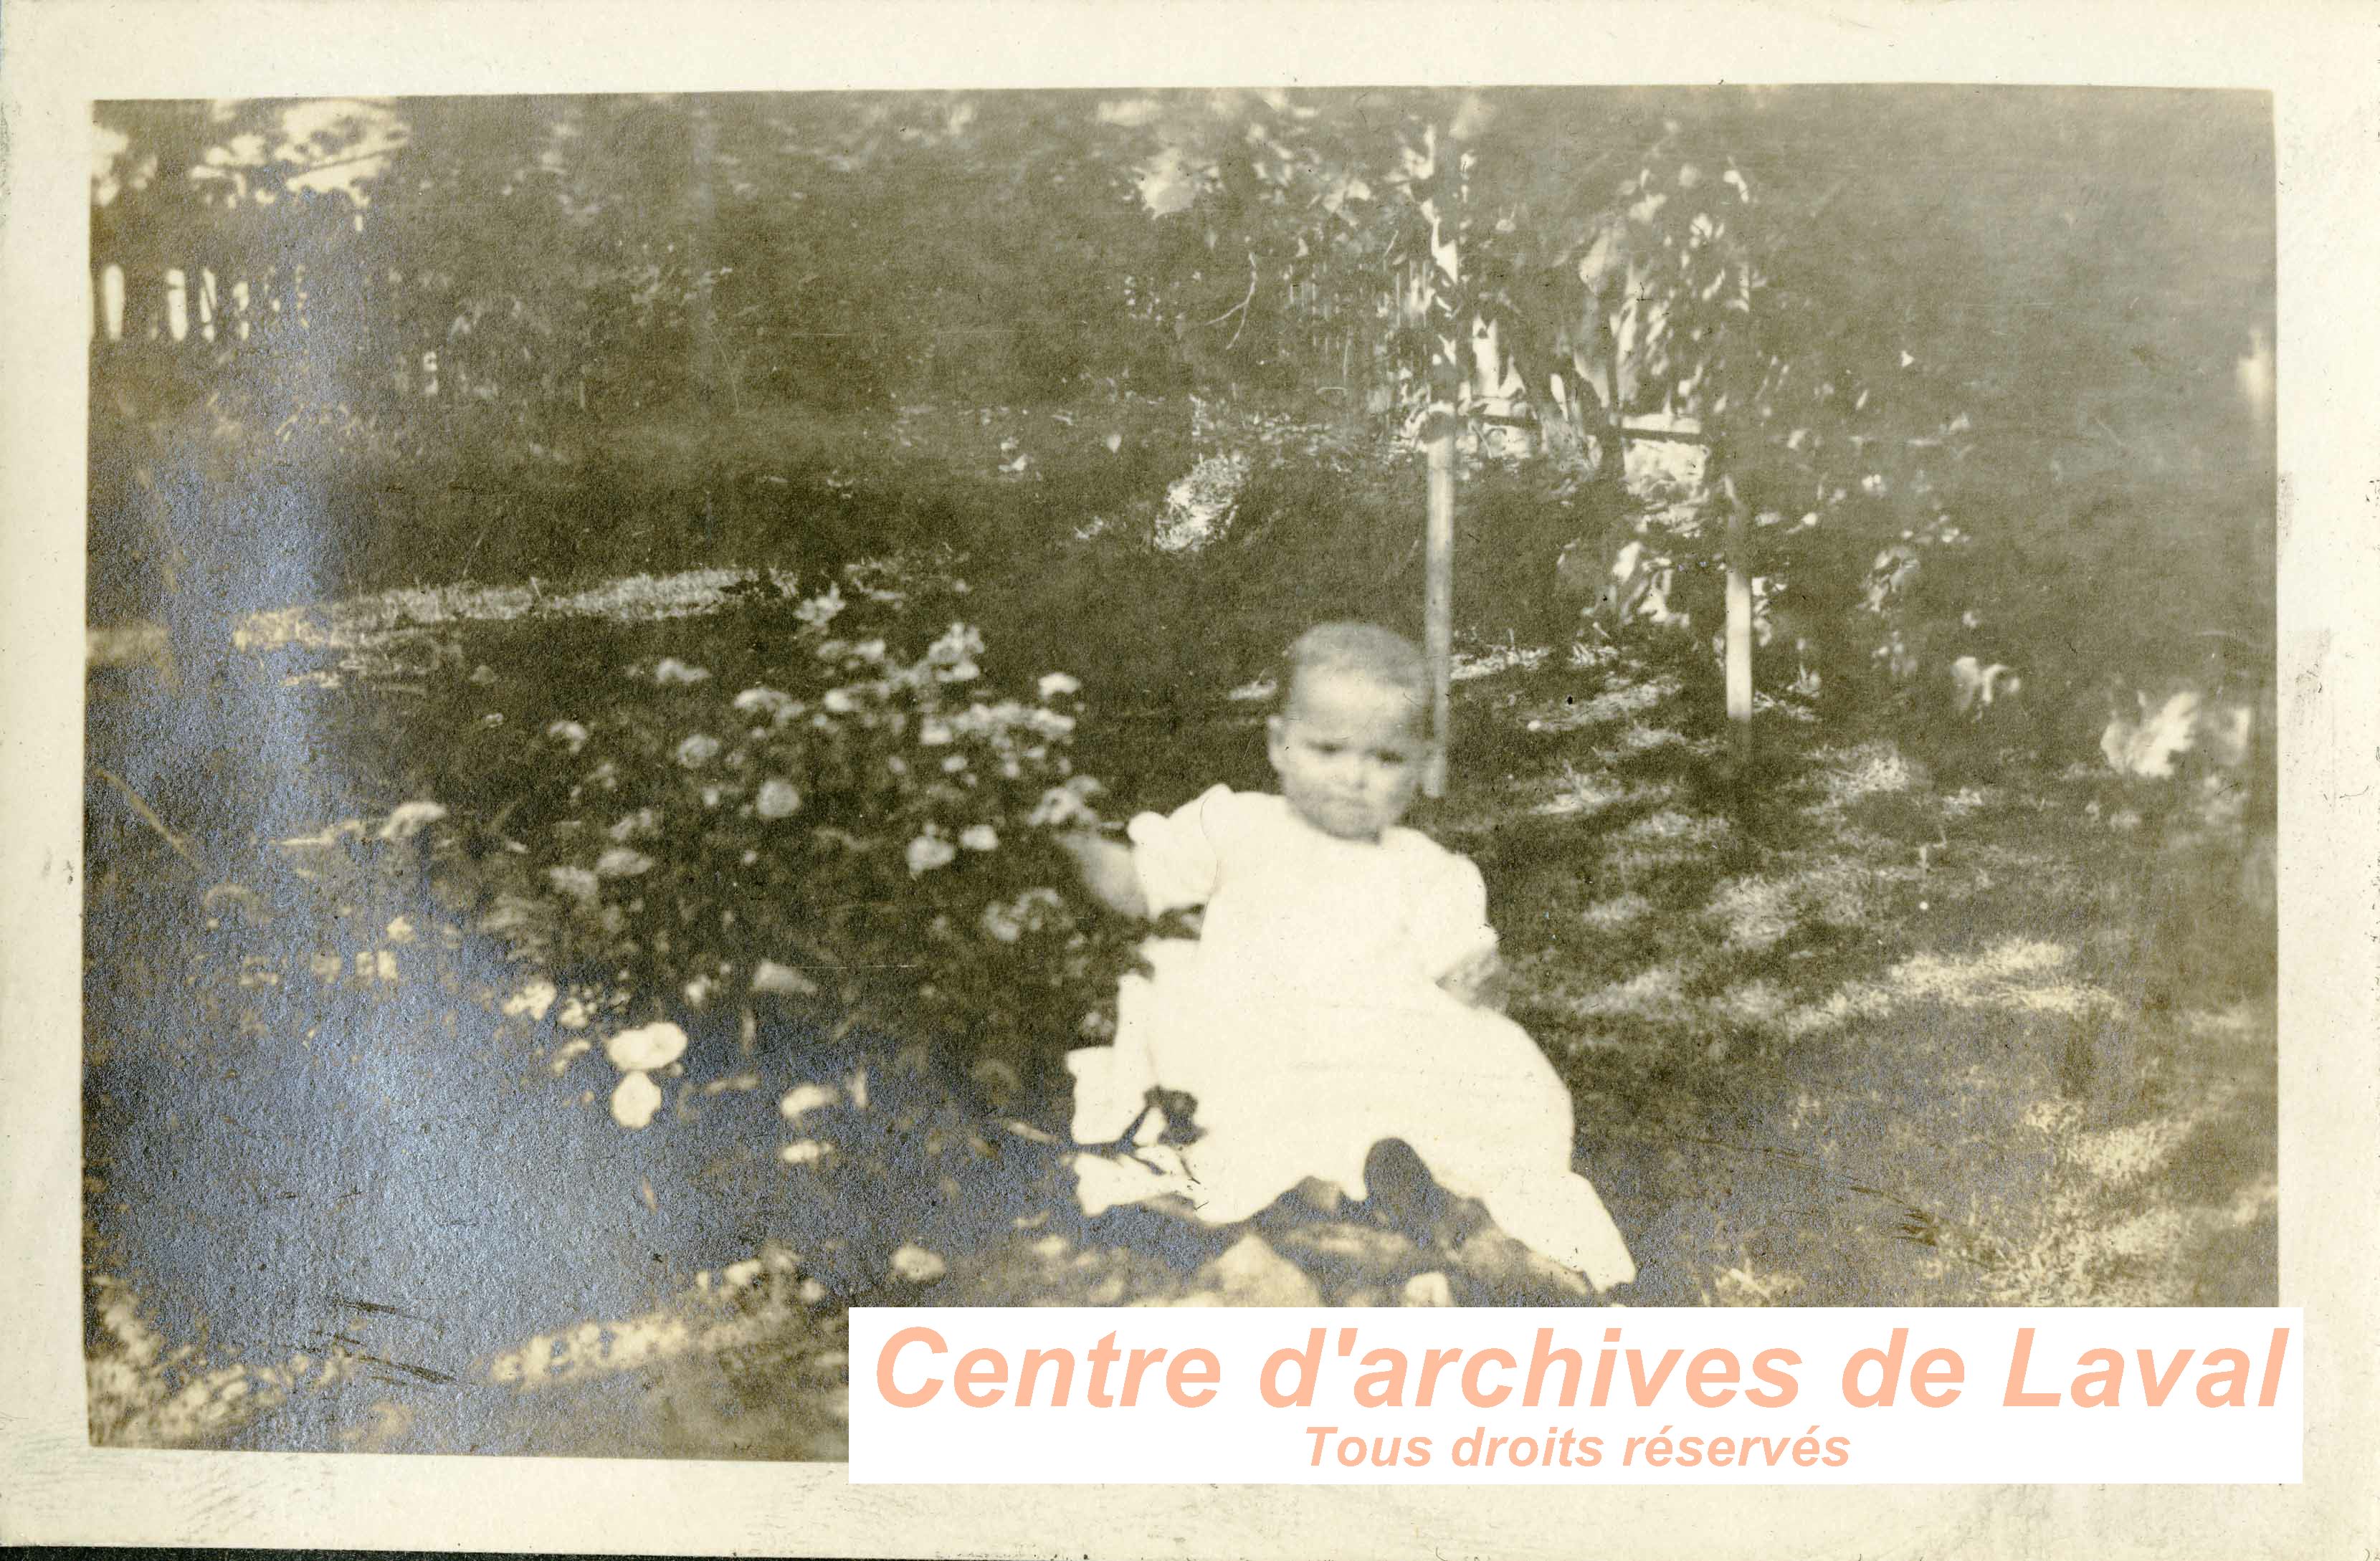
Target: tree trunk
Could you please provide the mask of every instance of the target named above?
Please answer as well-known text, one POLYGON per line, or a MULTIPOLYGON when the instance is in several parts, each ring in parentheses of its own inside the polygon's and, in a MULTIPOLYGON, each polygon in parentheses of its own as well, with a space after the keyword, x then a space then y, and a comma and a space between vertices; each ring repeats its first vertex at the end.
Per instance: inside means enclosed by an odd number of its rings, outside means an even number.
POLYGON ((687 375, 689 390, 706 405, 716 398, 718 373, 715 312, 709 284, 716 210, 714 170, 717 143, 717 121, 698 103, 692 109, 692 161, 686 246, 690 286, 687 375))

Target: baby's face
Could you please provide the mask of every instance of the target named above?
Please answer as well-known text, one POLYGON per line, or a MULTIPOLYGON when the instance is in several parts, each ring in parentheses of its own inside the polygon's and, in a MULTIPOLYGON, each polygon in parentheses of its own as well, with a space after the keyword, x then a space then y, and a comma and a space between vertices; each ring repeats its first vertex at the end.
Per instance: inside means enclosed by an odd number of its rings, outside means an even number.
POLYGON ((1269 722, 1269 754, 1286 799, 1305 821, 1333 837, 1372 841, 1401 819, 1412 802, 1427 746, 1411 694, 1359 672, 1318 672, 1298 678, 1285 710, 1269 722))

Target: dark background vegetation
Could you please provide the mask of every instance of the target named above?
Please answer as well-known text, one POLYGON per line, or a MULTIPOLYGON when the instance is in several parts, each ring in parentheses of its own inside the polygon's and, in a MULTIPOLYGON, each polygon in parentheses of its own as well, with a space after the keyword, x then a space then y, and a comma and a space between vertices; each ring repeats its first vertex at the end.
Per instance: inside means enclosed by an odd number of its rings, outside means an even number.
MULTIPOLYGON (((1147 505, 1190 465, 1193 397, 1281 407, 1357 432, 1409 404, 1427 344, 1393 299, 1421 244, 1404 158, 1430 120, 1465 132, 1468 304, 1492 321, 1538 403, 1598 307, 1581 272, 1609 227, 1653 257, 1708 207, 1762 286, 1731 331, 1623 352, 1622 397, 1724 422, 1736 469, 1787 522, 1815 513, 1828 550, 1864 567, 1877 545, 1955 526, 1967 543, 1931 614, 1982 613, 1973 648, 2041 675, 2181 670, 2216 631, 2269 644, 2270 462, 2232 373, 2272 311, 2272 178, 2264 100, 2249 95, 1949 89, 1500 92, 1487 105, 1402 93, 1160 97, 1067 94, 418 100, 286 139, 284 104, 118 104, 99 115, 127 139, 93 221, 93 260, 129 279, 122 336, 93 354, 92 618, 283 605, 392 586, 740 563, 816 568, 909 546, 951 547, 982 571, 1081 592, 1046 556, 1080 524, 1147 505), (903 425, 898 408, 1040 408, 1026 481, 969 449, 957 416, 903 425), (188 336, 172 339, 163 276, 189 276, 188 336)), ((1318 566, 1363 576, 1410 536, 1411 477, 1358 442, 1335 462, 1265 448, 1240 530, 1302 555, 1258 571, 1303 600, 1318 566)), ((1549 575, 1550 552, 1605 517, 1565 515, 1527 471, 1472 503, 1488 533, 1465 557, 1465 600, 1485 621, 1520 610, 1496 572, 1549 575)), ((1705 277, 1645 263, 1629 285, 1683 294, 1705 277)))

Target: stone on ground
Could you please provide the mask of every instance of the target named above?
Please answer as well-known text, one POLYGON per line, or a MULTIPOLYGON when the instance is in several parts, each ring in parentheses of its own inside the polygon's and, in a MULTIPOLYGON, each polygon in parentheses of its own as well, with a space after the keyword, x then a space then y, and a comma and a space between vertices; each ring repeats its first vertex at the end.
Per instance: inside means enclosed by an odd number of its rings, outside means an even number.
POLYGON ((1406 1306, 1450 1307, 1454 1304, 1451 1286, 1447 1275, 1441 1271, 1433 1270, 1411 1277, 1402 1289, 1402 1304, 1406 1306))
POLYGON ((1321 1304, 1321 1296, 1311 1279, 1297 1265, 1279 1254, 1261 1236, 1250 1233, 1201 1270, 1194 1281, 1195 1294, 1184 1298, 1182 1304, 1198 1304, 1206 1294, 1214 1298, 1203 1303, 1242 1306, 1309 1306, 1321 1304))

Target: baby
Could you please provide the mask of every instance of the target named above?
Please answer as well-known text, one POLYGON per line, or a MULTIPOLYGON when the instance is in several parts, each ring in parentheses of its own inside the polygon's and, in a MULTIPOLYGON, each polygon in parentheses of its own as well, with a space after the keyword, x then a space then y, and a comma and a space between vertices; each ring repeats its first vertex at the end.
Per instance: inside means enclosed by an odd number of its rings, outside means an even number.
POLYGON ((1281 708, 1269 722, 1268 753, 1281 790, 1268 796, 1215 787, 1170 816, 1142 814, 1128 826, 1129 845, 1080 835, 1074 847, 1092 890, 1119 912, 1145 915, 1204 905, 1198 941, 1151 944, 1151 976, 1131 978, 1121 995, 1116 1045, 1073 1053, 1078 1142, 1111 1142, 1131 1129, 1151 1085, 1193 1095, 1199 1136, 1183 1154, 1180 1176, 1118 1190, 1104 1186, 1096 1156, 1078 1161, 1085 1207, 1182 1192, 1206 1222, 1245 1220, 1309 1177, 1364 1198, 1366 1157, 1379 1140, 1403 1139, 1448 1192, 1479 1200, 1506 1232, 1607 1290, 1635 1277, 1626 1246, 1590 1184, 1571 1170, 1573 1126, 1570 1096, 1529 1036, 1492 1009, 1502 974, 1477 868, 1399 823, 1412 802, 1428 750, 1429 690, 1421 654, 1403 637, 1370 624, 1330 623, 1307 632, 1291 649, 1281 708))

